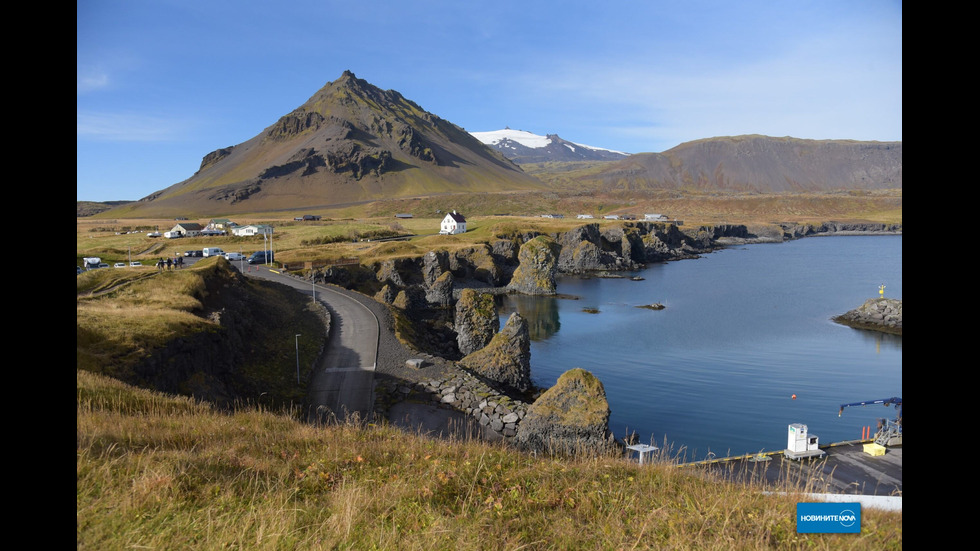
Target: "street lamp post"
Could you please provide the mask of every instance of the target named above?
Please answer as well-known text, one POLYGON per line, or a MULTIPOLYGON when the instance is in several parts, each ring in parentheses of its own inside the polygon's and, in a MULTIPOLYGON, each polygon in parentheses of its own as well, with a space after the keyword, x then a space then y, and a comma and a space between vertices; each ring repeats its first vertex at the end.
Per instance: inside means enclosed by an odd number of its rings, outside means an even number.
POLYGON ((298 337, 302 335, 300 334, 296 334, 295 336, 296 348, 296 359, 297 379, 297 383, 300 384, 299 358, 298 343, 298 337))

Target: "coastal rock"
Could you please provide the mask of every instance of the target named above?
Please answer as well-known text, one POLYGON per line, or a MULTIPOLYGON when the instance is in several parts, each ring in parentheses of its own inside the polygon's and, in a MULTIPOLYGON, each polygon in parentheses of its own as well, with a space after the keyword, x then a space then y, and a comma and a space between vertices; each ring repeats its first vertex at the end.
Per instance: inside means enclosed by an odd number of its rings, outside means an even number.
POLYGON ((542 235, 528 241, 522 245, 518 254, 519 263, 507 288, 517 292, 534 295, 555 295, 557 286, 555 279, 556 268, 561 248, 552 238, 542 235))
POLYGON ((521 393, 528 391, 531 387, 530 368, 530 341, 527 321, 515 311, 500 332, 496 334, 488 345, 460 359, 459 365, 489 380, 521 393))
POLYGON ((558 241, 561 247, 558 263, 558 270, 564 273, 577 274, 611 269, 616 264, 614 255, 603 250, 602 239, 598 224, 587 224, 561 234, 558 241))
POLYGON ((819 235, 829 235, 836 234, 840 235, 855 234, 902 234, 902 224, 866 223, 850 223, 828 222, 817 224, 797 224, 785 222, 778 225, 783 229, 783 239, 787 240, 819 235))
POLYGON ((405 311, 410 312, 423 309, 427 307, 427 303, 424 290, 420 287, 412 286, 399 291, 391 304, 405 311))
POLYGON ((874 330, 897 335, 902 335, 902 301, 897 299, 881 298, 868 299, 862 306, 832 319, 836 322, 851 327, 862 329, 874 330))
POLYGON ((485 243, 455 251, 449 255, 449 269, 453 272, 455 279, 471 279, 483 282, 491 286, 498 286, 502 284, 503 272, 500 266, 495 262, 491 248, 488 244, 485 243))
POLYGON ((380 283, 394 286, 400 288, 404 288, 407 284, 402 278, 397 268, 394 260, 386 260, 381 262, 377 270, 377 279, 380 283))
POLYGON ((374 299, 379 302, 386 304, 393 304, 397 296, 398 291, 390 285, 385 285, 374 295, 374 299))
POLYGON ((549 389, 528 407, 527 413, 518 427, 515 443, 522 450, 542 453, 571 455, 604 453, 616 449, 616 444, 608 426, 610 411, 602 383, 592 373, 580 368, 574 368, 561 375, 554 386, 549 389))
POLYGON ((466 356, 488 345, 495 335, 499 326, 499 318, 494 303, 493 295, 485 293, 479 293, 471 289, 464 289, 461 293, 460 298, 456 304, 455 328, 457 333, 457 343, 460 353, 466 356))
POLYGON ((426 289, 426 299, 429 304, 441 307, 447 307, 452 303, 453 297, 454 278, 452 272, 446 271, 433 281, 431 285, 426 289))
POLYGON ((423 281, 426 286, 431 288, 439 277, 449 269, 449 257, 447 253, 443 251, 438 252, 434 251, 430 251, 423 256, 422 263, 422 275, 423 281))

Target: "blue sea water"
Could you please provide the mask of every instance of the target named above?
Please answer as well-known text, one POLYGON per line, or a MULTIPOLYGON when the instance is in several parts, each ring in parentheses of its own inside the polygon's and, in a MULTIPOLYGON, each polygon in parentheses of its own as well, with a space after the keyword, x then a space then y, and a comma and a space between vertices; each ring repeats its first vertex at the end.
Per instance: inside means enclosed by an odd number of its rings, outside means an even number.
POLYGON ((579 298, 505 296, 499 310, 502 324, 514 310, 527 318, 531 332, 531 376, 536 385, 549 387, 567 370, 578 366, 595 374, 603 383, 611 409, 610 428, 618 438, 635 431, 642 442, 665 446, 685 460, 786 449, 788 424, 804 423, 821 444, 860 438, 864 426, 874 427, 878 418, 895 418, 896 409, 879 405, 847 408, 838 416, 840 404, 902 395, 902 337, 846 327, 830 320, 879 295, 879 285, 885 285, 884 297, 902 299, 902 236, 815 236, 776 244, 755 244, 731 247, 693 259, 653 265, 641 271, 624 274, 640 276, 643 280, 565 277, 559 280, 558 293, 579 298), (656 301, 665 304, 663 311, 636 308, 656 301))

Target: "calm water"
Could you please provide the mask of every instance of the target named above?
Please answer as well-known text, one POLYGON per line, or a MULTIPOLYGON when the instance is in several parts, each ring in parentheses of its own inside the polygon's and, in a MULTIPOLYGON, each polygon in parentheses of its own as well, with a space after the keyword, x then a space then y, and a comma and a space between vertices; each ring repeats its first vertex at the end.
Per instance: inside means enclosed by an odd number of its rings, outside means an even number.
POLYGON ((709 452, 720 456, 786 449, 788 424, 804 423, 821 444, 860 438, 862 426, 874 426, 878 417, 895 418, 895 408, 880 406, 850 407, 838 418, 840 404, 902 395, 902 338, 849 328, 830 321, 831 317, 855 308, 877 295, 879 285, 886 284, 885 297, 902 299, 902 236, 840 236, 807 238, 784 243, 737 246, 694 259, 654 265, 636 273, 645 280, 561 278, 557 287, 560 294, 578 296, 579 300, 506 296, 500 310, 502 324, 515 309, 528 319, 531 330, 531 372, 535 384, 551 387, 562 373, 576 366, 589 370, 603 382, 611 408, 610 427, 618 438, 635 430, 642 441, 668 445, 689 460, 703 459, 709 452), (667 307, 659 312, 635 307, 658 301, 667 307), (586 313, 584 308, 597 308, 598 314, 586 313))

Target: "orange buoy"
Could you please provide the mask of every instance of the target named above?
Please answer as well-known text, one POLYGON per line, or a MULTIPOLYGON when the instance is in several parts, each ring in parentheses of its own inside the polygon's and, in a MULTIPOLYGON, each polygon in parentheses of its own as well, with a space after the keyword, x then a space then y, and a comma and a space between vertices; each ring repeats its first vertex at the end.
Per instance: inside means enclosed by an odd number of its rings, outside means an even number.
POLYGON ((791 397, 794 401, 797 397, 797 395, 796 394, 792 394, 792 397, 791 397))

